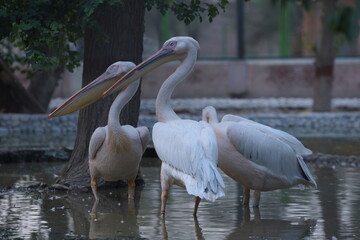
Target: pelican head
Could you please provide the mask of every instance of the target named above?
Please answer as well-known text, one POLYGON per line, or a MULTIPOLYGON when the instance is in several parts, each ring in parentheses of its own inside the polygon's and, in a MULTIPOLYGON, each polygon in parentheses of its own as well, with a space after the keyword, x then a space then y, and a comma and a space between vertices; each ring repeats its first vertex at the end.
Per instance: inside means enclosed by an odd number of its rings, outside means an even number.
POLYGON ((108 89, 111 86, 128 71, 135 67, 135 64, 131 62, 118 61, 109 66, 106 71, 94 80, 84 87, 77 92, 68 99, 60 106, 47 116, 49 118, 58 117, 74 112, 83 108, 93 103, 101 98, 104 91, 108 89))
POLYGON ((202 111, 202 120, 211 124, 213 123, 217 123, 219 122, 218 119, 216 109, 212 106, 206 106, 202 111))
POLYGON ((196 54, 200 47, 198 42, 194 39, 190 37, 184 36, 177 36, 179 37, 174 37, 168 40, 163 44, 162 48, 153 55, 138 65, 126 74, 120 79, 111 87, 105 92, 104 91, 103 98, 115 92, 147 74, 147 73, 164 64, 168 62, 175 61, 183 61, 190 52, 196 54))

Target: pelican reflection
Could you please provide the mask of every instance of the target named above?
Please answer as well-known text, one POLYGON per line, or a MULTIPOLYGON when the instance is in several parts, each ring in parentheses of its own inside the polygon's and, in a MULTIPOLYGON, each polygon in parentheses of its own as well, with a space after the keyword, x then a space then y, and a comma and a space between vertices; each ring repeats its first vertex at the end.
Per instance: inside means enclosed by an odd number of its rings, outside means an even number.
MULTIPOLYGON (((194 220, 195 238, 193 239, 200 240, 205 240, 205 238, 203 234, 203 231, 201 227, 197 218, 197 216, 193 216, 194 220)), ((161 232, 161 239, 164 240, 172 239, 174 236, 171 237, 171 233, 169 237, 169 234, 166 228, 166 221, 164 217, 160 218, 161 232)), ((175 233, 174 234, 175 236, 175 233)))
POLYGON ((316 224, 316 220, 310 219, 306 220, 302 219, 291 220, 273 219, 262 219, 261 217, 260 208, 253 208, 254 216, 251 221, 251 214, 249 206, 243 206, 243 217, 242 222, 225 238, 230 240, 235 239, 245 239, 256 238, 265 239, 269 238, 274 239, 303 239, 312 235, 312 230, 316 224))
POLYGON ((100 201, 95 201, 91 211, 90 218, 89 239, 117 239, 126 237, 136 238, 140 238, 139 226, 137 220, 139 196, 135 195, 135 199, 129 199, 126 194, 126 192, 122 192, 121 197, 112 197, 106 196, 99 194, 100 201))

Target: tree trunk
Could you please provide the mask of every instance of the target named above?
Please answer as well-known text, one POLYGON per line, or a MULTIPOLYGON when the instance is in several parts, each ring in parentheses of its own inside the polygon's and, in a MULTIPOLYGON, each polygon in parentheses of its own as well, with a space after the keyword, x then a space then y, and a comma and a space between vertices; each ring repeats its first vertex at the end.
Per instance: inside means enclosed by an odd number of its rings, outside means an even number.
POLYGON ((335 56, 335 46, 334 44, 335 32, 331 29, 330 20, 335 14, 337 1, 336 0, 332 1, 324 0, 322 2, 321 30, 319 38, 317 42, 316 48, 315 59, 315 74, 313 102, 313 111, 320 112, 331 111, 332 86, 333 82, 334 74, 333 75, 335 56))
POLYGON ((18 113, 22 112, 22 109, 26 109, 30 112, 35 113, 44 113, 45 110, 38 102, 33 95, 32 95, 24 88, 19 79, 18 80, 10 69, 0 57, 0 112, 11 113, 18 113))
MULTIPOLYGON (((31 82, 28 90, 36 99, 42 107, 43 109, 47 110, 49 104, 54 91, 57 86, 62 73, 64 72, 65 68, 63 65, 54 66, 51 70, 37 74, 34 78, 31 79, 31 82)), ((47 51, 47 55, 49 56, 53 56, 53 51, 49 48, 47 51)), ((25 110, 23 110, 23 112, 28 112, 25 110)))
MULTIPOLYGON (((85 29, 84 50, 83 87, 105 71, 109 65, 117 61, 131 61, 137 64, 141 61, 141 57, 143 48, 144 16, 145 6, 143 0, 124 0, 122 4, 109 5, 105 3, 99 6, 95 11, 92 18, 97 21, 97 27, 93 28, 89 28, 85 29)), ((90 186, 90 180, 88 168, 88 147, 91 136, 96 127, 107 125, 108 112, 113 100, 115 96, 111 96, 95 103, 80 111, 77 128, 77 135, 73 152, 69 161, 62 171, 57 183, 78 187, 86 186, 90 186)), ((132 100, 126 105, 121 114, 121 123, 136 126, 138 117, 140 101, 140 90, 139 89, 132 100)), ((100 185, 104 185, 103 181, 100 185)))
MULTIPOLYGON (((0 60, 0 112, 11 113, 45 113, 46 111, 61 74, 64 70, 64 66, 57 66, 49 71, 37 73, 37 75, 31 79, 31 83, 29 89, 25 89, 21 83, 1 58, 0 60)), ((47 52, 49 56, 52 55, 50 48, 47 52)))

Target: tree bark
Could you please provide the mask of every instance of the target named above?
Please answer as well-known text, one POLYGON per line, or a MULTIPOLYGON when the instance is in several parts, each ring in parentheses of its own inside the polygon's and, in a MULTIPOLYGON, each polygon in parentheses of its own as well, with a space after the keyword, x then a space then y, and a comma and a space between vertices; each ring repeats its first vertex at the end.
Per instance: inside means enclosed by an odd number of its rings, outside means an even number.
MULTIPOLYGON (((85 30, 84 47, 84 52, 83 87, 105 71, 109 65, 117 61, 131 61, 137 64, 141 61, 141 57, 143 49, 144 18, 145 6, 143 0, 124 0, 122 4, 109 5, 105 3, 99 6, 95 11, 92 18, 98 23, 97 27, 90 27, 85 30)), ((77 135, 73 152, 69 161, 62 171, 62 172, 56 183, 81 187, 90 185, 90 180, 88 168, 88 147, 91 136, 96 127, 107 125, 108 112, 113 100, 115 96, 111 96, 95 103, 80 111, 77 126, 77 135)), ((136 127, 138 117, 140 101, 140 87, 132 100, 123 108, 120 119, 122 124, 130 124, 136 127)), ((100 186, 106 183, 102 182, 100 186)))
POLYGON ((322 0, 321 32, 316 46, 315 61, 315 72, 313 102, 313 111, 320 112, 331 111, 332 88, 334 76, 334 71, 335 51, 336 51, 334 43, 335 33, 332 29, 329 20, 335 15, 337 0, 330 1, 326 0, 322 0))

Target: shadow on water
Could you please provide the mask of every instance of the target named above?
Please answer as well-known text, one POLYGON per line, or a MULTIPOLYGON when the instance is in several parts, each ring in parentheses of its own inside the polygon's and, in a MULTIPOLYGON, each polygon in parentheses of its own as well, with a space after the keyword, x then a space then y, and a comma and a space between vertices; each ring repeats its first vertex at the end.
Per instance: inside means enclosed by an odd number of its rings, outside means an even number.
POLYGON ((193 199, 183 189, 174 186, 169 196, 166 219, 160 218, 160 194, 159 167, 151 164, 143 164, 142 173, 146 186, 142 189, 137 189, 134 201, 128 200, 126 189, 105 190, 99 191, 100 199, 99 205, 94 205, 94 198, 90 192, 32 192, 24 191, 23 187, 40 181, 51 182, 55 178, 54 173, 60 170, 63 163, 35 162, 29 167, 19 164, 2 164, 0 170, 0 187, 11 186, 11 188, 2 188, 0 195, 0 238, 5 239, 133 239, 274 239, 330 239, 334 237, 341 239, 355 239, 360 237, 360 214, 358 210, 360 206, 360 172, 358 168, 321 168, 310 166, 318 183, 318 189, 303 189, 293 188, 263 193, 260 209, 243 208, 241 201, 242 187, 228 177, 224 176, 226 196, 214 202, 201 201, 197 218, 192 217, 193 199))

